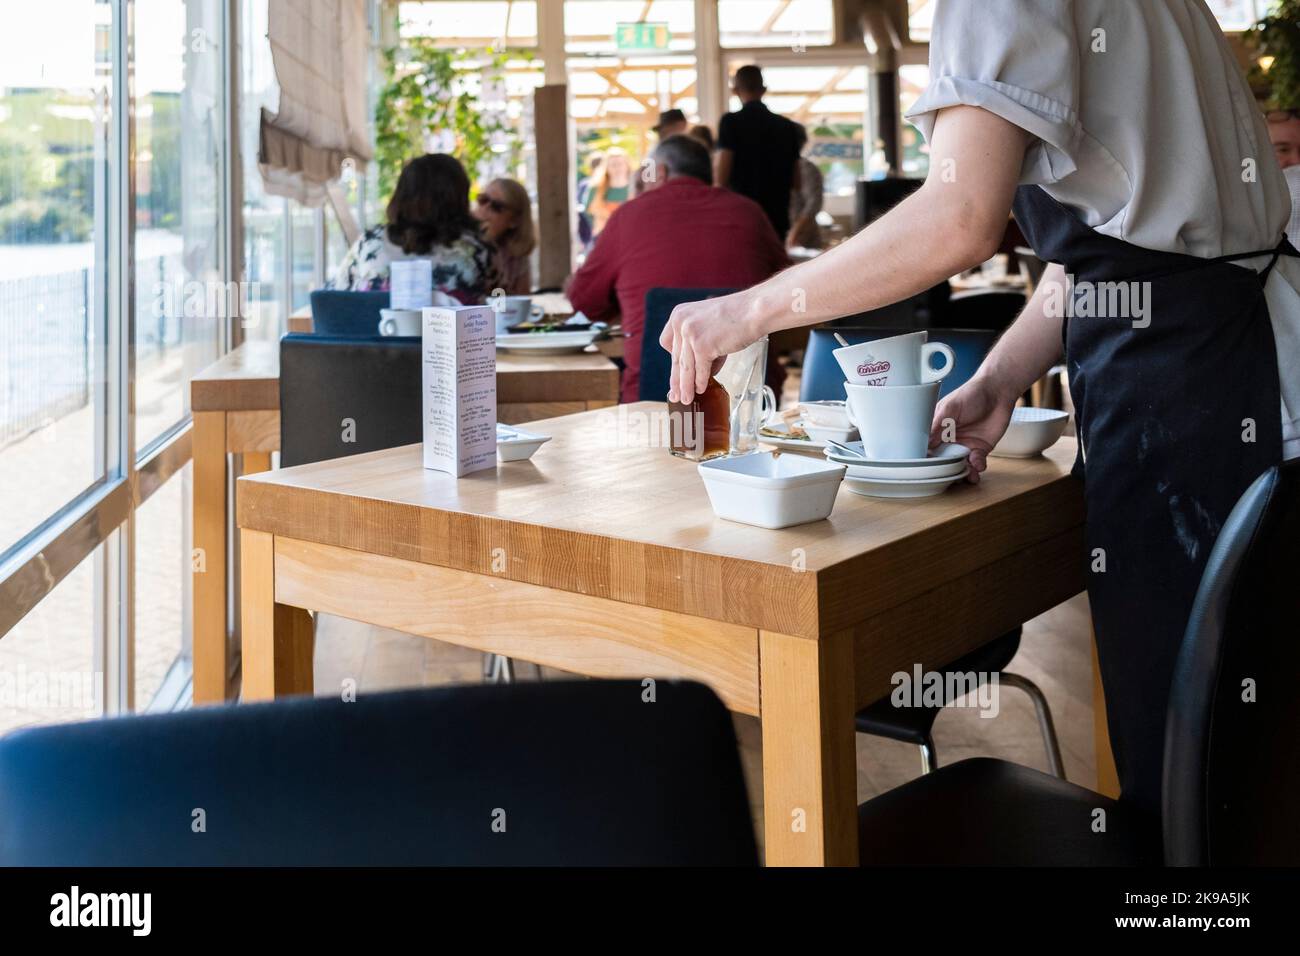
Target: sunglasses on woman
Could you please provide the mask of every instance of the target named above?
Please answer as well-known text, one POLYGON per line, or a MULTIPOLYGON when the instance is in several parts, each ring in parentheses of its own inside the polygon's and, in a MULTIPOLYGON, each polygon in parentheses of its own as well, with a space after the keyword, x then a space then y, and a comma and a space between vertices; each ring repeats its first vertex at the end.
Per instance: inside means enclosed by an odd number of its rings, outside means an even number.
POLYGON ((480 193, 476 200, 479 206, 486 206, 490 208, 492 212, 499 214, 507 211, 508 207, 506 203, 500 200, 491 197, 484 193, 480 193))

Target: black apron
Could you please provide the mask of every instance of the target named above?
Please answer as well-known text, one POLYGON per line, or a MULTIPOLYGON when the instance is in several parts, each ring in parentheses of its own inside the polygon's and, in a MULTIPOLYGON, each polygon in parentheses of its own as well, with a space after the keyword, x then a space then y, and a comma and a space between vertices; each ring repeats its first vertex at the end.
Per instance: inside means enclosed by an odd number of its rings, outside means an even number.
POLYGON ((1166 712, 1175 660, 1210 548, 1238 498, 1258 475, 1282 459, 1279 370, 1264 284, 1279 255, 1297 255, 1285 238, 1276 249, 1211 259, 1147 250, 1096 232, 1038 186, 1019 188, 1013 212, 1040 259, 1063 265, 1075 277, 1074 307, 1082 311, 1099 283, 1141 283, 1150 325, 1135 329, 1133 314, 1087 317, 1078 310, 1064 322, 1066 362, 1081 448, 1074 473, 1085 480, 1088 586, 1111 740, 1124 799, 1159 814, 1166 712), (1230 263, 1262 255, 1274 256, 1263 274, 1230 263))

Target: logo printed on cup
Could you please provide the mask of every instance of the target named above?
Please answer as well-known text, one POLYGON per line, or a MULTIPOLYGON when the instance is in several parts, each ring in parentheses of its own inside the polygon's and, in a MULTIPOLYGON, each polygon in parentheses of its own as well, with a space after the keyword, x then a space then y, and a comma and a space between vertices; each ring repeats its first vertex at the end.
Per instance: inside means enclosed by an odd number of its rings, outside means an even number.
POLYGON ((885 359, 880 361, 858 364, 857 371, 858 375, 865 377, 884 374, 888 372, 891 367, 891 363, 885 359))

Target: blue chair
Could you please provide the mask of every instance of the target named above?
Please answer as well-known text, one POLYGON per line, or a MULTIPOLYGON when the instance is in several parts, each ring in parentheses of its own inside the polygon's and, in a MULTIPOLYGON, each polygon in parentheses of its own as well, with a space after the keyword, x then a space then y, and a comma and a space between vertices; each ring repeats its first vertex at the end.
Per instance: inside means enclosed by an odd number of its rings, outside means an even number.
POLYGON ((756 865, 756 849, 731 715, 704 685, 660 679, 653 704, 644 702, 641 680, 592 680, 488 687, 467 686, 364 695, 354 701, 300 696, 270 703, 210 707, 157 716, 131 716, 18 731, 0 740, 0 866, 459 866, 756 865))
MULTIPOLYGON (((811 331, 804 358, 800 397, 801 401, 843 400, 845 377, 832 352, 840 346, 834 336, 837 332, 853 345, 921 330, 915 328, 849 327, 816 327, 811 331)), ((948 344, 955 352, 955 368, 943 381, 940 395, 944 397, 971 378, 997 339, 997 332, 974 329, 926 329, 930 341, 948 344)))
POLYGON ((367 338, 377 336, 381 310, 389 308, 391 294, 387 291, 369 291, 363 292, 332 290, 315 290, 310 293, 313 333, 338 337, 367 338))
POLYGON ((340 337, 316 333, 285 335, 280 343, 281 466, 285 467, 421 442, 423 435, 421 399, 422 347, 419 337, 340 337))
POLYGON ((733 288, 654 288, 647 292, 641 349, 641 360, 638 400, 662 402, 666 399, 671 368, 671 355, 659 345, 659 338, 677 305, 731 294, 739 290, 733 288))
POLYGON ((1300 641, 1277 625, 1300 618, 1300 590, 1294 586, 1295 568, 1300 565, 1300 462, 1292 461, 1265 471, 1240 497, 1213 546, 1192 606, 1174 672, 1165 728, 1161 820, 1149 819, 1131 805, 1024 767, 988 758, 965 760, 919 778, 863 804, 859 809, 860 861, 865 865, 1046 865, 1296 866, 1300 861, 1295 795, 1300 788, 1300 697, 1294 691, 1295 676, 1300 670, 1300 641), (1098 809, 1106 811, 1104 832, 1092 827, 1098 809))

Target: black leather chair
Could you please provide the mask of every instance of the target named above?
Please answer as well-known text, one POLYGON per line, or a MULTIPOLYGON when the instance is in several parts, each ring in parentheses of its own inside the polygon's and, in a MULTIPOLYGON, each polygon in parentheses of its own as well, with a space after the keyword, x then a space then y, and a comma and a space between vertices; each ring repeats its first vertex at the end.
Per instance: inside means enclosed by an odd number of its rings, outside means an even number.
POLYGON ((1022 766, 985 758, 963 761, 919 778, 860 806, 860 860, 865 864, 1117 865, 1160 863, 1171 865, 1300 865, 1300 835, 1294 794, 1300 791, 1300 697, 1293 688, 1300 669, 1300 640, 1295 640, 1295 621, 1300 619, 1300 592, 1294 577, 1300 562, 1300 460, 1270 469, 1248 488, 1227 520, 1213 548, 1193 605, 1174 674, 1167 719, 1163 774, 1162 821, 1145 818, 1129 805, 1022 766), (1098 810, 1104 810, 1105 831, 1098 832, 1098 810))
POLYGON ((321 289, 310 292, 313 333, 337 337, 360 338, 369 338, 377 335, 381 309, 389 308, 391 294, 387 291, 367 291, 363 292, 321 289))
POLYGON ((944 325, 956 328, 986 330, 1001 333, 1011 325, 1025 307, 1026 297, 1022 292, 997 289, 979 289, 954 293, 936 319, 944 325))
POLYGON ((654 702, 644 702, 641 681, 587 681, 428 689, 360 696, 356 701, 303 697, 264 704, 203 708, 169 715, 124 717, 18 731, 0 741, 0 865, 24 866, 755 865, 756 850, 731 716, 711 691, 700 684, 660 680, 654 702))
POLYGON ((669 288, 653 288, 647 294, 640 356, 641 360, 638 394, 639 401, 666 401, 671 367, 671 355, 659 345, 659 339, 676 305, 732 294, 738 290, 733 288, 695 289, 669 288))
POLYGON ((365 339, 312 334, 287 334, 280 342, 281 466, 285 467, 416 443, 422 440, 421 384, 422 366, 421 340, 417 337, 374 337, 365 339))
MULTIPOLYGON (((937 670, 944 674, 976 674, 981 684, 988 676, 997 672, 1000 685, 1016 687, 1028 695, 1033 702, 1043 737, 1049 767, 1059 777, 1065 774, 1050 709, 1040 689, 1029 679, 1005 670, 1018 651, 1022 629, 1017 628, 937 670)), ((857 731, 917 745, 921 753, 923 774, 939 766, 931 729, 944 706, 953 702, 947 692, 961 685, 945 678, 943 703, 935 706, 895 707, 888 696, 860 710, 856 717, 857 731)), ((801 381, 801 401, 844 400, 844 376, 832 353, 840 345, 834 336, 837 332, 853 345, 917 330, 874 326, 866 328, 817 327, 811 331, 801 381)), ((973 375, 996 340, 996 332, 962 329, 929 330, 929 341, 946 343, 955 350, 955 369, 945 378, 941 394, 953 391, 973 375)))
MULTIPOLYGON (((281 467, 304 464, 421 442, 423 437, 421 397, 422 369, 422 340, 418 337, 374 337, 367 339, 312 334, 287 334, 280 342, 281 467)), ((509 683, 514 679, 514 661, 500 655, 484 654, 483 676, 486 680, 509 683)))

